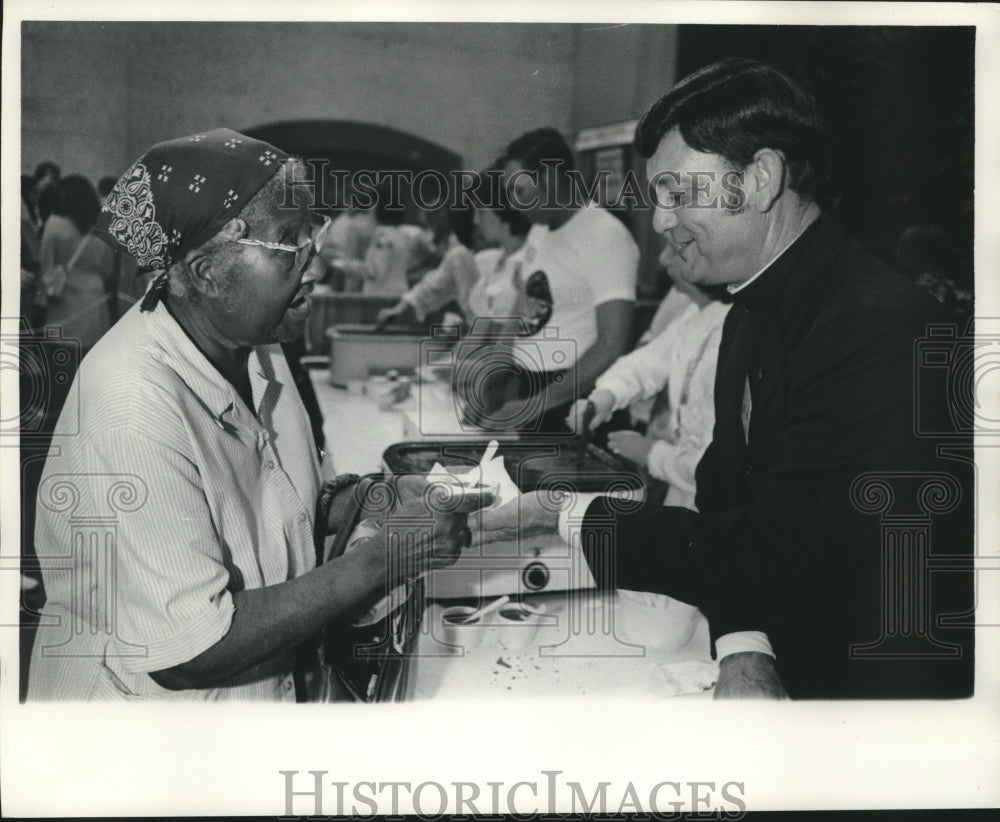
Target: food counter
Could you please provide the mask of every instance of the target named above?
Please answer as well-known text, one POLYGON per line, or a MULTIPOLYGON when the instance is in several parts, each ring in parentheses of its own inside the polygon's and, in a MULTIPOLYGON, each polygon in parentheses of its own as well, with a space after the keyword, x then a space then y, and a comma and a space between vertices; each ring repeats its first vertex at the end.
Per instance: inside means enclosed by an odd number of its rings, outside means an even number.
MULTIPOLYGON (((388 689, 394 699, 616 694, 650 698, 685 695, 710 695, 718 665, 710 659, 707 626, 701 615, 684 604, 643 594, 597 592, 579 550, 556 537, 507 545, 471 546, 455 566, 428 576, 421 592, 427 595, 424 611, 406 645, 408 657, 399 683, 388 689), (480 618, 474 612, 493 607, 480 618), (476 624, 464 622, 472 614, 476 624)), ((470 430, 458 423, 446 384, 430 383, 404 394, 382 378, 337 388, 330 385, 325 371, 313 371, 313 381, 323 414, 332 470, 364 474, 384 470, 428 470, 435 461, 455 468, 475 464, 490 433, 472 441, 470 430), (431 415, 435 424, 420 426, 431 415), (444 430, 450 412, 451 428, 444 430)), ((602 465, 612 456, 589 445, 591 463, 581 463, 581 450, 571 439, 555 445, 509 437, 500 445, 509 471, 521 489, 544 483, 546 459, 567 462, 547 466, 561 476, 594 477, 598 469, 617 481, 616 490, 627 484, 619 464, 602 465)), ((633 474, 632 491, 642 488, 633 474)), ((363 681, 357 691, 366 692, 363 681)))

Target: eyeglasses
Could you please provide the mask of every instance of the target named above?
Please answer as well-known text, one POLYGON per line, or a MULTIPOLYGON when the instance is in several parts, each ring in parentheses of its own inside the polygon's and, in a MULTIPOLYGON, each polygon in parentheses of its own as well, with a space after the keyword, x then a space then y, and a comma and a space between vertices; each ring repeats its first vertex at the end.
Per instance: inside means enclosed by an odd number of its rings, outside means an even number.
POLYGON ((251 239, 239 239, 234 241, 240 244, 251 246, 257 246, 271 250, 282 251, 296 255, 296 268, 302 274, 309 268, 322 245, 325 234, 332 222, 331 218, 327 216, 320 227, 312 235, 309 239, 298 245, 294 245, 251 239))

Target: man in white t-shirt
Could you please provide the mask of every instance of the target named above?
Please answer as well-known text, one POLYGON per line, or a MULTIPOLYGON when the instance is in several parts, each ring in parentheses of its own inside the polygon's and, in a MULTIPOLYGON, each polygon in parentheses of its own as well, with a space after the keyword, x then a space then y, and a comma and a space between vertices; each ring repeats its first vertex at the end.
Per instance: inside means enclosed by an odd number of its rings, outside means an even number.
POLYGON ((639 249, 627 228, 613 215, 596 205, 583 203, 570 175, 575 166, 572 152, 558 131, 545 127, 519 136, 506 149, 504 171, 505 194, 511 206, 533 222, 524 247, 522 272, 524 291, 518 313, 526 319, 530 336, 525 345, 517 347, 522 368, 542 378, 529 381, 521 399, 508 401, 496 414, 498 419, 515 420, 515 426, 528 431, 565 431, 564 412, 581 392, 589 392, 596 378, 627 350, 633 321, 639 249), (544 401, 527 393, 544 390, 544 401))

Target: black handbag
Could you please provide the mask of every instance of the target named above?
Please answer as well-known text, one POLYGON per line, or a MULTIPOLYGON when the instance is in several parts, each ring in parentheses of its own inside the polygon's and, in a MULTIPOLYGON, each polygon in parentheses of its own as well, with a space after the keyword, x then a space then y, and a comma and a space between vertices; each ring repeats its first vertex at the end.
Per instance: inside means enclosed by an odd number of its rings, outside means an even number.
MULTIPOLYGON (((426 603, 423 578, 405 582, 406 596, 377 621, 364 625, 355 625, 349 614, 330 622, 323 632, 324 657, 337 682, 354 701, 366 703, 402 701, 406 698, 409 656, 416 646, 426 603)), ((362 477, 356 486, 327 556, 327 560, 342 556, 356 527, 363 518, 374 513, 389 514, 396 504, 395 489, 381 473, 362 477)))

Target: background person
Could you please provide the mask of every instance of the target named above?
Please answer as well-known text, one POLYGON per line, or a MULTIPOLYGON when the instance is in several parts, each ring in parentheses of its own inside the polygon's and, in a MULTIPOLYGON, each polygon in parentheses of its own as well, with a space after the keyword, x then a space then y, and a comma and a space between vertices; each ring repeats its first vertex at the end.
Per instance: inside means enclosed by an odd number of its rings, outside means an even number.
POLYGON ((113 176, 107 175, 100 178, 97 185, 97 190, 102 202, 109 196, 114 187, 117 182, 117 178, 113 176))
POLYGON ((566 431, 565 416, 578 394, 590 391, 597 377, 628 349, 634 313, 639 250, 628 230, 617 218, 595 204, 582 202, 571 177, 576 161, 561 134, 553 128, 542 128, 523 134, 510 143, 505 150, 504 184, 510 205, 532 223, 523 248, 523 293, 514 313, 527 319, 529 336, 525 341, 557 339, 565 344, 557 347, 539 349, 540 354, 521 357, 521 365, 534 377, 520 379, 514 391, 515 397, 495 411, 495 422, 510 420, 524 431, 566 431))
POLYGON ((350 187, 345 198, 350 204, 347 209, 335 217, 325 235, 320 254, 327 267, 326 283, 336 292, 359 292, 365 290, 367 283, 370 291, 398 287, 387 283, 402 282, 413 261, 406 232, 402 237, 397 237, 398 230, 404 225, 405 210, 390 208, 391 189, 386 183, 375 187, 373 202, 360 201, 350 187), (382 267, 373 271, 373 263, 379 258, 369 254, 375 246, 376 233, 379 237, 378 249, 401 248, 404 252, 396 266, 384 267, 385 260, 379 260, 382 267), (398 270, 401 276, 392 276, 398 270))
POLYGON ((478 280, 479 272, 473 256, 475 211, 470 202, 453 202, 439 208, 423 211, 424 223, 431 233, 434 245, 441 255, 441 262, 404 293, 396 305, 379 312, 377 326, 382 327, 391 323, 413 324, 425 322, 429 316, 450 307, 455 307, 465 320, 471 320, 469 296, 478 280))
POLYGON ((690 305, 647 344, 620 358, 598 379, 590 396, 574 404, 566 423, 577 428, 587 402, 593 403, 595 409, 591 424, 595 428, 609 420, 614 412, 626 408, 636 401, 657 397, 646 434, 631 430, 612 431, 608 436, 609 449, 646 468, 652 476, 668 484, 664 504, 695 509, 695 469, 711 440, 715 420, 714 403, 714 384, 723 323, 730 308, 728 295, 723 289, 702 287, 686 282, 681 271, 683 264, 668 243, 661 257, 676 290, 687 295, 690 305))
POLYGON ((37 190, 35 180, 29 175, 21 175, 20 234, 20 315, 30 328, 42 324, 44 317, 44 290, 40 281, 40 231, 36 213, 37 199, 37 190))
POLYGON ((50 215, 59 207, 60 199, 60 193, 58 183, 61 178, 61 169, 56 163, 47 160, 38 164, 33 174, 37 194, 36 205, 36 216, 39 227, 42 228, 50 215))
MULTIPOLYGON (((608 433, 607 448, 646 469, 651 477, 667 485, 663 504, 696 510, 696 468, 712 438, 714 423, 714 384, 723 323, 731 306, 724 287, 703 287, 685 282, 682 271, 684 263, 668 242, 659 258, 673 284, 672 291, 684 295, 688 306, 649 342, 621 358, 599 378, 591 395, 573 406, 566 424, 579 429, 587 403, 593 403, 594 413, 589 425, 594 429, 610 419, 613 413, 645 399, 655 398, 645 433, 628 429, 608 433)), ((689 638, 705 618, 696 606, 659 593, 618 588, 619 614, 628 623, 630 609, 644 615, 646 621, 660 625, 661 637, 689 638)))
MULTIPOLYGON (((522 252, 531 224, 523 215, 511 208, 504 195, 503 186, 497 186, 496 208, 476 208, 475 217, 478 250, 474 257, 479 276, 468 298, 469 308, 472 317, 512 317, 523 284, 522 280, 524 260, 522 252)), ((487 171, 502 170, 504 163, 498 160, 487 171)))
POLYGON ((46 293, 45 325, 62 328, 64 338, 78 341, 82 353, 86 353, 109 328, 112 321, 111 305, 117 288, 114 252, 91 232, 102 208, 97 194, 88 180, 80 175, 70 175, 57 182, 61 202, 57 212, 51 215, 43 228, 40 247, 40 269, 46 293))

